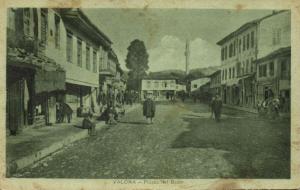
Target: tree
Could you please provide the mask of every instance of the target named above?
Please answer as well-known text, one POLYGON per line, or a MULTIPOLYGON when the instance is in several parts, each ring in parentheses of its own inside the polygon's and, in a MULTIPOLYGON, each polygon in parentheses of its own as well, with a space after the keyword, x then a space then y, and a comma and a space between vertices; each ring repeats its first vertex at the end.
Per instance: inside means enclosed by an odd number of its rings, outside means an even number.
POLYGON ((149 56, 146 49, 144 42, 140 40, 136 39, 132 41, 127 49, 128 51, 127 56, 125 61, 126 63, 126 67, 130 70, 128 74, 128 80, 127 85, 128 89, 135 90, 140 90, 142 78, 147 75, 146 71, 149 69, 148 64, 148 58, 149 56))

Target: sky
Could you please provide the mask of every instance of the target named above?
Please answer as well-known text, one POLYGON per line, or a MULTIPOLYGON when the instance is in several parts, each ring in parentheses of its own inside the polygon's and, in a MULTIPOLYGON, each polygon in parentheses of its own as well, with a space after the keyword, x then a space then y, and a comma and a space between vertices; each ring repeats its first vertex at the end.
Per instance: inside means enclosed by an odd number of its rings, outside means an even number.
POLYGON ((116 53, 120 62, 122 69, 127 70, 125 63, 127 53, 127 49, 131 41, 138 39, 144 41, 147 50, 149 55, 149 71, 153 72, 170 69, 174 69, 185 70, 185 56, 184 54, 186 41, 188 40, 190 44, 190 69, 207 67, 220 65, 220 48, 216 43, 230 33, 238 28, 246 22, 271 14, 272 10, 242 10, 190 9, 106 9, 99 8, 95 9, 82 9, 85 13, 96 26, 110 38, 113 43, 112 47, 116 53))

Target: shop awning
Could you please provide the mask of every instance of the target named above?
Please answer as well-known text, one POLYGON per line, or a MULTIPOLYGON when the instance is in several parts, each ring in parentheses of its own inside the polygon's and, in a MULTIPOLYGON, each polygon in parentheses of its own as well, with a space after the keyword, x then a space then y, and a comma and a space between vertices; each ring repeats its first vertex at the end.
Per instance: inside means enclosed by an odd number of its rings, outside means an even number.
POLYGON ((48 92, 61 90, 65 90, 65 72, 63 71, 53 71, 37 70, 35 76, 35 92, 36 94, 44 92, 48 92))
POLYGON ((71 84, 82 85, 80 86, 95 87, 99 87, 99 84, 91 83, 89 83, 77 80, 71 79, 66 79, 66 82, 71 84))
POLYGON ((44 92, 48 92, 61 90, 65 90, 65 71, 53 60, 49 58, 45 57, 40 57, 27 52, 25 50, 17 48, 8 48, 7 53, 7 65, 10 66, 22 68, 32 69, 35 73, 34 78, 34 89, 36 94, 44 92))

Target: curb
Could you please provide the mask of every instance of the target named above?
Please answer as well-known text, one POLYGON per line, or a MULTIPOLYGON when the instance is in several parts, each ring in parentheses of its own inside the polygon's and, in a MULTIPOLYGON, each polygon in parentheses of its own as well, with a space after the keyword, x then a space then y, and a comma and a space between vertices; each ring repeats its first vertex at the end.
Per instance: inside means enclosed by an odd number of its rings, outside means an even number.
POLYGON ((231 109, 233 109, 247 112, 255 114, 258 114, 257 110, 247 108, 243 107, 230 106, 230 105, 223 104, 224 106, 225 107, 231 109))
MULTIPOLYGON (((89 130, 83 130, 73 135, 68 136, 62 140, 58 142, 55 142, 48 147, 45 148, 32 154, 10 162, 7 167, 7 172, 6 176, 10 176, 15 173, 19 170, 31 165, 40 160, 63 148, 64 147, 74 142, 85 138, 89 136, 88 131, 89 130)), ((95 131, 99 131, 105 127, 106 125, 104 121, 96 122, 96 126, 95 131)), ((132 106, 127 109, 126 112, 127 113, 139 107, 137 104, 136 106, 132 106)))

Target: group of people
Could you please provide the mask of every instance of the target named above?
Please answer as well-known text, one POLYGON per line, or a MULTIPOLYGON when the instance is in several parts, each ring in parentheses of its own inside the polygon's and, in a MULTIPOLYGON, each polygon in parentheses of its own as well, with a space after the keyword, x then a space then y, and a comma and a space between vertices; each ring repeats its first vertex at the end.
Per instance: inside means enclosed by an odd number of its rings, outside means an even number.
POLYGON ((284 111, 283 112, 287 111, 287 106, 289 103, 290 102, 286 102, 279 97, 275 97, 271 96, 262 101, 259 101, 257 105, 257 109, 260 116, 264 116, 268 115, 272 117, 273 118, 278 118, 280 115, 280 111, 284 111))

